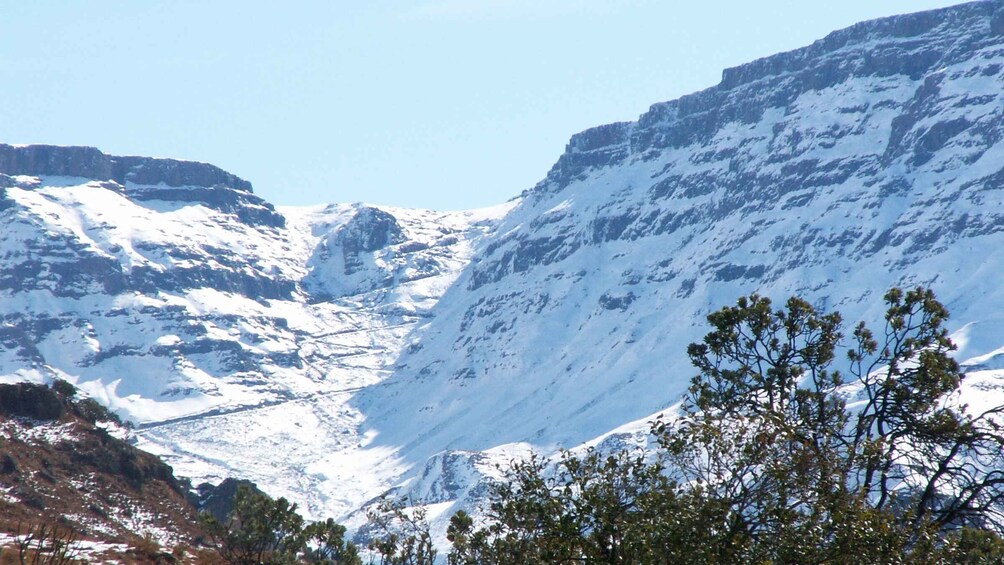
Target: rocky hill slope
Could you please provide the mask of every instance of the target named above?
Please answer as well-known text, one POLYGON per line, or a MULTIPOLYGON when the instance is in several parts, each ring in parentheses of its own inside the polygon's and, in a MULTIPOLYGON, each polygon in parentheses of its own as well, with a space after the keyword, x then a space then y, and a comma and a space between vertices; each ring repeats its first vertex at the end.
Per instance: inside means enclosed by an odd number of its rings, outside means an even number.
POLYGON ((171 468, 158 459, 135 448, 126 441, 130 434, 104 407, 90 399, 75 398, 76 392, 67 382, 58 381, 54 388, 28 383, 0 385, 0 547, 9 545, 31 532, 39 536, 39 527, 58 528, 59 535, 75 537, 77 554, 93 561, 129 557, 129 562, 155 562, 157 555, 136 554, 136 547, 158 547, 168 551, 177 546, 189 546, 201 535, 196 520, 196 500, 189 500, 188 487, 173 475, 171 468))
POLYGON ((147 161, 125 171, 114 156, 95 170, 29 164, 6 170, 0 212, 1 373, 12 379, 63 376, 139 425, 140 444, 166 456, 181 474, 201 480, 236 475, 253 479, 273 495, 291 497, 315 515, 343 515, 393 484, 433 506, 433 518, 476 498, 493 464, 531 447, 547 451, 643 430, 650 414, 672 408, 692 374, 683 351, 704 332, 703 315, 753 291, 781 299, 796 293, 853 321, 879 318, 882 294, 890 285, 931 285, 953 312, 952 326, 978 402, 1000 399, 1004 295, 993 274, 1004 267, 995 251, 1004 243, 1004 10, 1000 2, 979 2, 865 23, 835 32, 811 46, 726 70, 719 86, 655 106, 635 122, 606 125, 576 135, 543 181, 506 206, 486 211, 439 213, 354 205, 275 210, 238 178, 182 172, 147 161))

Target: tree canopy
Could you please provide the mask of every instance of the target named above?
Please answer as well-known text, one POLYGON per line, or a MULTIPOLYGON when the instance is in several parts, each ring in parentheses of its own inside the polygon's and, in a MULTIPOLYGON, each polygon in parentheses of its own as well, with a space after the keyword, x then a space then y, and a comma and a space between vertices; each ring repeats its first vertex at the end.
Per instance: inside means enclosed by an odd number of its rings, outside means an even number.
POLYGON ((476 528, 468 515, 456 515, 451 525, 452 563, 915 563, 1001 562, 1004 550, 1000 537, 1004 496, 1004 438, 998 418, 1004 406, 973 414, 958 398, 964 374, 950 354, 954 349, 944 325, 949 313, 929 289, 893 289, 887 293, 884 327, 876 334, 860 323, 845 340, 840 314, 821 312, 801 298, 792 298, 777 310, 768 298, 754 294, 708 315, 709 333, 686 350, 697 371, 677 416, 657 419, 651 428, 657 448, 643 453, 564 455, 555 466, 536 458, 515 463, 495 490, 483 526, 476 528))

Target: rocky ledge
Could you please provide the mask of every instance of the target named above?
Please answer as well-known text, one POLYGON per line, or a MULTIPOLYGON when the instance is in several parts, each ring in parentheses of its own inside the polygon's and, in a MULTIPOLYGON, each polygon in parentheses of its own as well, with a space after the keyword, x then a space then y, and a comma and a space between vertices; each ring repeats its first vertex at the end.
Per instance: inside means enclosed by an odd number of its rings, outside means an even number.
POLYGON ((98 180, 111 180, 121 184, 132 183, 138 185, 164 185, 172 187, 190 186, 207 187, 221 186, 252 193, 252 183, 210 164, 180 160, 130 156, 114 156, 108 155, 93 147, 74 146, 28 145, 24 146, 0 144, 0 172, 9 175, 48 176, 63 176, 80 177, 98 180))
POLYGON ((273 205, 255 195, 250 182, 210 164, 197 162, 145 157, 108 155, 93 147, 41 145, 18 145, 0 144, 0 212, 11 205, 6 196, 6 189, 20 185, 29 187, 46 185, 44 180, 18 180, 16 176, 39 177, 75 177, 110 183, 109 187, 124 192, 135 202, 158 201, 202 204, 212 209, 237 216, 246 225, 280 228, 285 227, 285 218, 275 210, 273 205))

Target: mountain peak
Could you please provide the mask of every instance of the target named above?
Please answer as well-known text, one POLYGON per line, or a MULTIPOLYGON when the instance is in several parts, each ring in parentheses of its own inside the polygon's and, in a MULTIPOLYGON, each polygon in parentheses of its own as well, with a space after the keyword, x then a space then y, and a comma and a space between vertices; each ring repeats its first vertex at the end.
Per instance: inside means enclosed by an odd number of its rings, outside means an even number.
POLYGON ((565 151, 544 180, 536 188, 545 194, 557 191, 586 176, 589 170, 623 164, 635 158, 649 160, 664 151, 707 143, 729 123, 752 125, 760 122, 770 108, 786 108, 806 93, 825 91, 855 78, 882 78, 900 76, 916 81, 971 58, 975 51, 995 48, 1004 32, 1004 3, 992 1, 980 1, 945 8, 866 21, 835 31, 807 46, 761 58, 723 71, 720 84, 675 99, 654 104, 634 123, 617 123, 594 127, 573 135, 565 151))
MULTIPOLYGON (((947 38, 958 36, 958 33, 943 33, 950 28, 973 38, 1000 34, 994 23, 1004 17, 1004 9, 999 2, 979 1, 939 9, 892 16, 861 22, 833 32, 807 46, 765 57, 723 70, 721 82, 717 88, 727 90, 761 79, 800 71, 813 66, 812 61, 825 57, 843 60, 860 54, 860 48, 871 46, 885 47, 896 44, 914 46, 912 40, 923 40, 928 47, 940 48, 932 43, 947 43, 947 38), (932 35, 939 35, 945 42, 932 42, 932 35)), ((887 59, 881 56, 862 58, 863 65, 847 70, 880 73, 902 72, 907 61, 887 59)), ((925 69, 915 69, 906 73, 914 77, 925 69)))

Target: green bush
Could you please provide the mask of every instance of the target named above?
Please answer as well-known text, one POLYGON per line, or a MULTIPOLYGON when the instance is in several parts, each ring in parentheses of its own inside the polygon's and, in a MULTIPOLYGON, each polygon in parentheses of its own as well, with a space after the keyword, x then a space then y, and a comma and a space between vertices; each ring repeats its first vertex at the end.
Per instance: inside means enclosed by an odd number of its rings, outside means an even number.
POLYGON ((284 565, 298 563, 307 563, 321 565, 362 565, 356 547, 345 539, 345 528, 330 519, 306 525, 303 519, 297 512, 297 506, 283 498, 273 499, 262 493, 253 491, 245 485, 240 485, 236 493, 233 510, 225 522, 221 522, 205 511, 200 517, 200 521, 221 558, 230 565, 284 565))
POLYGON ((78 393, 77 389, 74 385, 63 379, 55 378, 50 386, 56 393, 66 398, 72 398, 78 393))

